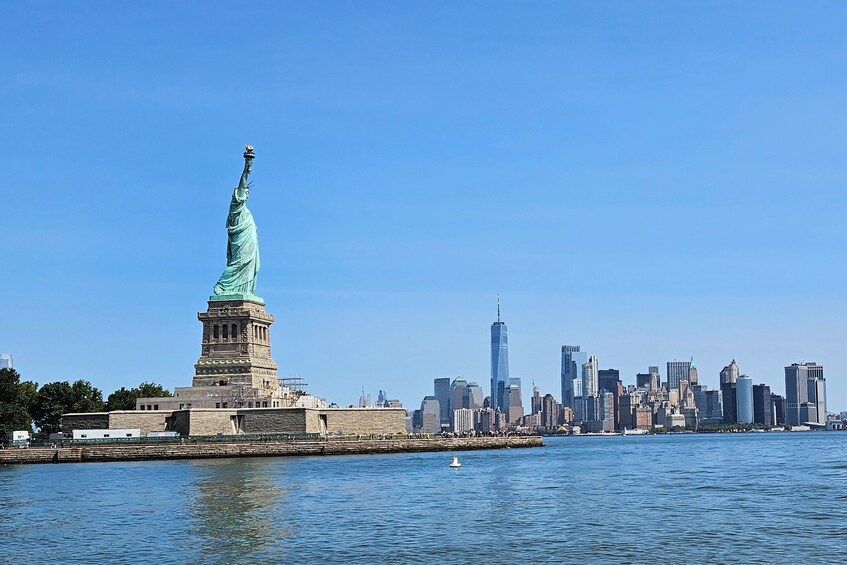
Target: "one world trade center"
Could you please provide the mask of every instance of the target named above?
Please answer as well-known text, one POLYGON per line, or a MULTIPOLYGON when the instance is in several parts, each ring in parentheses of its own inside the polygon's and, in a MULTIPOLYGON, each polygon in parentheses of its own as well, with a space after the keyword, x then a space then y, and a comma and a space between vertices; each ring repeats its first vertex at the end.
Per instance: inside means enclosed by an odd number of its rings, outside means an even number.
POLYGON ((498 295, 497 314, 497 321, 491 324, 491 408, 506 412, 508 407, 508 399, 507 394, 509 383, 508 347, 507 326, 500 318, 500 304, 498 295))

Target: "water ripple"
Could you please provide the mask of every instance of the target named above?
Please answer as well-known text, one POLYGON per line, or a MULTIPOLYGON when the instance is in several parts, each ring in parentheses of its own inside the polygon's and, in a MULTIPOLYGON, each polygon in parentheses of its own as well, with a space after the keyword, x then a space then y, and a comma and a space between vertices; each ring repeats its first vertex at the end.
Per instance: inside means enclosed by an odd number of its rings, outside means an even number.
POLYGON ((279 458, 0 467, 0 513, 4 534, 0 562, 151 562, 165 560, 192 563, 278 562, 379 563, 641 562, 658 558, 670 563, 845 562, 847 531, 847 433, 810 433, 551 438, 544 449, 458 453, 464 466, 457 471, 446 467, 452 453, 425 453, 367 456, 279 458))

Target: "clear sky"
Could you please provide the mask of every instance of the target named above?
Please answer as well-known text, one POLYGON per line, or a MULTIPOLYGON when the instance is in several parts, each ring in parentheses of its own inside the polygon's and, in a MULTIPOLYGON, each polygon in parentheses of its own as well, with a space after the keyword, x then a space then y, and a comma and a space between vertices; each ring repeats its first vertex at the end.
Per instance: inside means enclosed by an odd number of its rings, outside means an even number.
POLYGON ((785 364, 805 360, 825 364, 829 410, 846 410, 847 245, 847 6, 842 2, 295 2, 246 2, 15 2, 0 7, 0 120, 2 308, 0 351, 12 353, 22 377, 40 382, 85 378, 105 392, 151 379, 169 387, 190 385, 202 330, 196 318, 225 265, 227 208, 242 166, 243 143, 257 148, 249 206, 258 224, 262 262, 257 289, 278 321, 272 328, 273 353, 282 375, 303 377, 312 392, 343 405, 356 402, 362 386, 375 397, 380 387, 412 408, 432 389, 432 378, 462 376, 489 388, 489 333, 499 291, 510 334, 511 373, 559 397, 560 345, 573 343, 598 356, 601 368, 620 368, 625 384, 650 365, 694 356, 703 383, 716 386, 720 369, 735 357, 742 371, 782 392, 785 364))

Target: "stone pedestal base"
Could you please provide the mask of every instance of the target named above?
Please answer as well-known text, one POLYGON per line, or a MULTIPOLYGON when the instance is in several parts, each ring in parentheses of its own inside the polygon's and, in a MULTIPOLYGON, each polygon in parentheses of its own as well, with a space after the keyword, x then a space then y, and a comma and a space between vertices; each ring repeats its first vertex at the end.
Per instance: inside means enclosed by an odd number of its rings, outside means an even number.
POLYGON ((277 364, 272 360, 269 328, 275 318, 266 312, 262 302, 242 299, 226 300, 217 297, 208 302, 208 311, 198 313, 198 318, 203 324, 202 353, 195 365, 194 387, 221 386, 242 386, 271 392, 278 390, 277 364))

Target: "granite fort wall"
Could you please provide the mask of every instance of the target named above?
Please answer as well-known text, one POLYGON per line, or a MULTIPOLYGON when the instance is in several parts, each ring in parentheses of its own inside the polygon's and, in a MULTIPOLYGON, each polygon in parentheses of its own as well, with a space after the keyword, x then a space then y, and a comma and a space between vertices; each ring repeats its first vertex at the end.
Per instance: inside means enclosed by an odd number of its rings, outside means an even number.
POLYGON ((276 433, 289 433, 293 434, 312 433, 319 433, 320 429, 317 411, 303 408, 279 408, 275 409, 239 409, 238 414, 244 416, 243 432, 249 434, 276 433))
POLYGON ((216 409, 194 408, 182 410, 139 411, 135 410, 84 414, 67 414, 62 417, 63 431, 69 433, 74 429, 113 429, 140 428, 143 436, 150 432, 171 429, 185 436, 230 435, 236 433, 232 417, 237 416, 241 427, 240 432, 250 434, 273 433, 320 433, 354 435, 405 435, 405 410, 401 408, 332 408, 320 409, 294 408, 216 409), (172 423, 166 428, 168 417, 172 423), (325 430, 321 424, 321 420, 325 420, 325 430))
POLYGON ((394 435, 406 433, 405 420, 405 410, 401 408, 329 408, 320 410, 320 415, 326 417, 326 431, 329 434, 394 435))
POLYGON ((220 409, 192 409, 174 412, 175 424, 174 429, 182 435, 189 436, 233 435, 236 431, 232 422, 232 417, 237 415, 238 411, 234 409, 230 410, 220 409), (177 416, 185 414, 186 428, 179 428, 177 416))
POLYGON ((166 418, 172 414, 168 411, 162 412, 152 412, 129 410, 127 411, 114 411, 109 413, 109 428, 114 429, 131 429, 140 428, 142 436, 146 436, 150 431, 164 431, 166 428, 166 418))
POLYGON ((403 439, 383 440, 338 440, 299 442, 288 441, 266 442, 199 442, 121 445, 74 445, 70 447, 17 449, 0 450, 0 464, 86 462, 242 457, 320 455, 368 454, 410 452, 483 450, 488 449, 538 447, 544 445, 540 436, 523 436, 519 437, 403 439))
POLYGON ((100 412, 98 413, 76 413, 64 414, 61 419, 62 433, 69 434, 75 429, 109 429, 109 412, 100 412))

